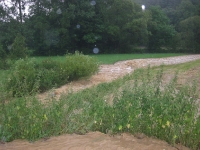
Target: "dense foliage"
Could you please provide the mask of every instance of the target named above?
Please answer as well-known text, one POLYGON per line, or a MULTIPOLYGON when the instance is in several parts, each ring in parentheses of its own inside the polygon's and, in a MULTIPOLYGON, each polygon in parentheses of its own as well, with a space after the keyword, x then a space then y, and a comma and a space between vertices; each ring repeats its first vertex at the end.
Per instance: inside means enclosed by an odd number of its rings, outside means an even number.
POLYGON ((8 94, 9 93, 10 93, 14 96, 20 96, 29 95, 38 92, 43 92, 52 88, 55 87, 63 85, 70 81, 84 77, 90 76, 98 70, 98 62, 93 58, 76 52, 74 55, 68 54, 63 62, 50 59, 46 59, 42 61, 37 61, 37 60, 33 58, 33 59, 28 58, 26 59, 20 59, 13 63, 13 64, 10 69, 10 72, 5 83, 5 88, 8 94))
POLYGON ((122 0, 56 0, 32 0, 31 2, 28 0, 12 0, 9 4, 4 1, 0 1, 0 43, 8 54, 10 52, 9 47, 13 44, 14 40, 19 33, 24 36, 26 45, 31 52, 35 55, 61 55, 66 53, 66 51, 73 52, 79 50, 85 53, 91 53, 95 45, 99 48, 101 53, 126 53, 135 52, 139 53, 146 52, 183 52, 198 53, 200 45, 199 41, 200 37, 200 30, 199 26, 200 22, 200 1, 194 0, 122 0), (146 7, 146 10, 142 10, 141 6, 143 3, 146 7), (25 10, 29 5, 29 15, 25 10))

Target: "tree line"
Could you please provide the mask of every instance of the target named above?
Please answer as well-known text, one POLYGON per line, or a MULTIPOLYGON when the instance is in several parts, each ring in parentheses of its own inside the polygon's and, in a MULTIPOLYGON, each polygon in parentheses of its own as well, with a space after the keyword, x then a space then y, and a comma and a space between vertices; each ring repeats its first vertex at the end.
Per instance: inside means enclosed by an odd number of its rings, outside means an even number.
POLYGON ((62 55, 68 52, 73 52, 77 50, 81 51, 84 53, 92 53, 93 47, 98 47, 101 53, 133 53, 156 52, 179 52, 196 53, 200 52, 200 0, 112 0, 11 0, 9 4, 4 1, 0 1, 0 47, 5 50, 5 54, 14 51, 13 44, 14 40, 16 48, 16 41, 26 46, 30 54, 43 56, 48 55, 62 55), (142 4, 146 6, 145 11, 141 7, 142 4), (29 14, 25 10, 29 5, 29 14))

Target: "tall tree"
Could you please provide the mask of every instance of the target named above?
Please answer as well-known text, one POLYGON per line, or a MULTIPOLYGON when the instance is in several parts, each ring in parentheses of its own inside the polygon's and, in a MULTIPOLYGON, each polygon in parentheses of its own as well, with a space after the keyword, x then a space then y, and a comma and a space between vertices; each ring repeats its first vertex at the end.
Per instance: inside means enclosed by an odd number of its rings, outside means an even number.
POLYGON ((105 30, 103 38, 105 45, 110 46, 110 52, 116 52, 125 53, 129 51, 130 51, 130 46, 136 45, 140 44, 139 40, 142 35, 142 34, 146 33, 145 24, 145 19, 144 14, 140 6, 130 0, 123 0, 125 1, 118 0, 115 0, 111 1, 107 1, 110 3, 105 4, 105 8, 103 16, 104 16, 104 22, 105 30))
POLYGON ((196 53, 200 52, 200 16, 192 16, 194 17, 190 17, 184 20, 179 23, 179 30, 180 30, 179 34, 181 38, 180 46, 185 52, 196 53))
POLYGON ((156 6, 151 6, 149 12, 151 15, 151 19, 148 23, 148 30, 150 34, 149 35, 149 43, 148 48, 150 51, 151 52, 156 52, 160 51, 162 46, 167 46, 168 42, 169 44, 171 39, 172 41, 173 36, 175 35, 175 31, 174 27, 170 25, 170 23, 169 19, 166 15, 162 10, 160 7, 156 6))

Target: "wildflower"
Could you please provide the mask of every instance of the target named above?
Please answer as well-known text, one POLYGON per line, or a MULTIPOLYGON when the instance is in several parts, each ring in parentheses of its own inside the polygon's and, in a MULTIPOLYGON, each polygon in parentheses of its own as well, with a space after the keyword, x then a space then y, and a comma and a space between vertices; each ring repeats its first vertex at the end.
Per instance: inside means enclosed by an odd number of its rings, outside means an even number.
POLYGON ((46 115, 45 113, 44 115, 44 120, 48 120, 47 116, 46 115))
POLYGON ((175 135, 172 137, 175 139, 177 139, 177 136, 175 135))
POLYGON ((94 123, 96 124, 97 122, 95 119, 94 123))
POLYGON ((170 125, 170 122, 168 121, 167 120, 166 124, 169 128, 170 125))
POLYGON ((165 125, 162 125, 162 128, 165 128, 165 125))
POLYGON ((120 132, 122 129, 122 125, 120 125, 119 128, 120 132))
POLYGON ((130 128, 130 124, 127 124, 127 128, 129 129, 130 128))

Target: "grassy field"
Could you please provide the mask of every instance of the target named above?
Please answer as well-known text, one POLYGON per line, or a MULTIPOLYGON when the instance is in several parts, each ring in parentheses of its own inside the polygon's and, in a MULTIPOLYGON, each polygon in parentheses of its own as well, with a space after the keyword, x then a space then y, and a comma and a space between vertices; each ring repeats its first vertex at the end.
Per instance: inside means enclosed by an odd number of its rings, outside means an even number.
POLYGON ((36 140, 40 138, 67 133, 71 133, 84 134, 90 131, 100 131, 106 133, 113 134, 127 132, 134 134, 138 132, 164 140, 171 144, 180 143, 195 150, 200 149, 200 118, 197 110, 199 106, 197 102, 200 83, 200 60, 197 61, 175 65, 154 67, 146 69, 140 69, 136 70, 131 74, 110 83, 103 83, 91 88, 86 89, 76 93, 71 93, 67 95, 62 95, 58 102, 53 98, 48 99, 45 104, 38 100, 35 96, 21 97, 16 98, 8 103, 2 103, 5 98, 1 93, 0 114, 0 141, 10 141, 16 139, 21 139, 36 140), (165 83, 166 79, 170 74, 171 78, 165 83), (185 78, 185 82, 181 81, 185 78))
MULTIPOLYGON (((176 53, 156 53, 154 54, 105 54, 89 55, 90 56, 95 58, 102 64, 113 64, 118 61, 134 59, 138 59, 153 58, 162 58, 166 57, 181 56, 186 54, 176 53)), ((54 60, 63 61, 65 58, 65 56, 54 56, 52 57, 52 56, 48 58, 50 58, 54 60)), ((36 57, 39 60, 37 61, 41 61, 47 58, 49 57, 36 57)))
POLYGON ((161 58, 168 57, 179 56, 184 55, 186 54, 172 53, 158 53, 152 54, 148 53, 150 54, 105 54, 95 55, 91 55, 91 56, 96 58, 98 60, 103 64, 113 64, 118 61, 129 60, 134 59, 138 59, 153 58, 161 58))

